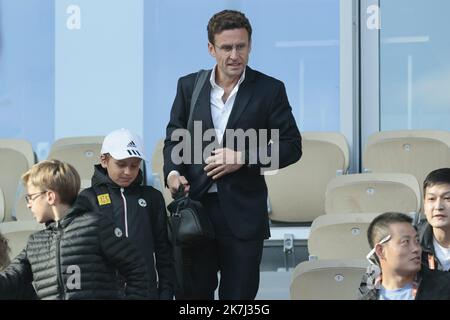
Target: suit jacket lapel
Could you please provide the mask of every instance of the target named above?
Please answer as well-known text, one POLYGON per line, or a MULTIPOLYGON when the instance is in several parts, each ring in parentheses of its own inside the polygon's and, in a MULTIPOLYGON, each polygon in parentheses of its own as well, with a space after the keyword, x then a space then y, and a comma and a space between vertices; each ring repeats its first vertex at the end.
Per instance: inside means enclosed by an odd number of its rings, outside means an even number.
POLYGON ((247 106, 254 91, 254 79, 255 75, 254 71, 250 68, 246 66, 246 71, 245 80, 241 84, 238 91, 232 110, 227 123, 226 129, 233 129, 247 106))

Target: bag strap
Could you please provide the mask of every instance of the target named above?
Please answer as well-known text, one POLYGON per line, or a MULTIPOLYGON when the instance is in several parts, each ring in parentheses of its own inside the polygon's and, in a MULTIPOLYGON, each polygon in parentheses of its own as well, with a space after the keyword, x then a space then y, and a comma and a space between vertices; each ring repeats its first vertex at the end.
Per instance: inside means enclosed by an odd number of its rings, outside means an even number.
POLYGON ((208 75, 209 71, 201 69, 197 74, 194 85, 194 89, 191 98, 190 111, 188 120, 187 124, 187 128, 191 133, 193 130, 193 115, 195 108, 196 103, 201 90, 203 87, 208 75))

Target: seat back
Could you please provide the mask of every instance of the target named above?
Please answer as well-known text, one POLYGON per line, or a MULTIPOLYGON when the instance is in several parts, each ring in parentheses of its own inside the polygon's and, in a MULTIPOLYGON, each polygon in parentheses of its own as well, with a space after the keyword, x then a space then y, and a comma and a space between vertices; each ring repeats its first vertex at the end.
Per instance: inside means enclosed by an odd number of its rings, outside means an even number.
POLYGON ((2 189, 4 197, 4 216, 2 220, 0 217, 0 222, 5 221, 12 221, 12 212, 14 205, 18 188, 22 184, 21 179, 22 174, 29 170, 34 163, 34 153, 31 145, 27 140, 13 139, 0 139, 0 162, 3 166, 0 166, 0 188, 2 189))
POLYGON ((358 296, 358 289, 363 275, 366 270, 368 262, 364 260, 318 260, 314 261, 304 261, 295 267, 290 287, 290 295, 292 300, 356 300, 358 296))
POLYGON ((104 138, 103 136, 88 136, 84 137, 74 137, 64 138, 54 141, 47 159, 55 159, 69 163, 77 170, 82 180, 91 179, 94 172, 94 165, 100 163, 100 156, 101 148, 104 138))
POLYGON ((302 142, 303 156, 298 162, 280 170, 275 174, 272 172, 267 172, 265 177, 268 188, 270 208, 270 219, 274 221, 287 222, 311 222, 318 216, 324 213, 325 192, 328 182, 338 174, 346 173, 349 165, 349 149, 345 138, 341 133, 323 132, 306 132, 302 134, 302 142))
POLYGON ((322 259, 364 259, 366 255, 370 250, 369 244, 367 238, 367 230, 371 222, 380 213, 368 213, 358 214, 345 214, 323 215, 318 217, 313 221, 308 242, 308 250, 310 255, 322 259))
POLYGON ((328 185, 325 196, 325 214, 362 213, 393 211, 407 213, 412 212, 419 212, 421 208, 421 193, 419 184, 415 176, 409 174, 381 173, 377 174, 373 173, 365 174, 352 174, 335 177, 328 185))
POLYGON ((152 167, 153 177, 155 182, 155 186, 161 191, 164 197, 166 206, 173 201, 172 197, 169 190, 165 187, 164 178, 163 167, 164 163, 163 154, 164 143, 164 139, 160 139, 155 147, 152 157, 152 167))
POLYGON ((8 222, 0 223, 0 231, 8 241, 8 244, 11 250, 10 258, 12 260, 25 248, 28 241, 29 236, 34 233, 44 228, 44 224, 40 224, 33 220, 34 221, 12 221, 8 222))
POLYGON ((25 189, 23 189, 16 201, 14 211, 14 215, 15 219, 19 221, 30 220, 34 220, 33 216, 30 210, 27 206, 25 198, 25 189))
POLYGON ((401 130, 403 131, 388 131, 375 133, 369 137, 368 142, 363 154, 363 168, 367 171, 377 173, 387 172, 398 173, 408 173, 414 175, 420 184, 422 184, 427 174, 433 170, 445 167, 450 167, 450 132, 444 131, 401 130))

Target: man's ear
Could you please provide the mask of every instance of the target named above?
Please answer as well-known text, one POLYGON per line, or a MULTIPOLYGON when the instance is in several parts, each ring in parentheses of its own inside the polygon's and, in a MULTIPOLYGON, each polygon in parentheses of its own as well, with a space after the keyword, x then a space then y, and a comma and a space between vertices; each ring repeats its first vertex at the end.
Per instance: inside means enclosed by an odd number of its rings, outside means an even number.
POLYGON ((107 167, 108 160, 108 156, 104 154, 103 153, 100 157, 100 163, 102 167, 106 169, 107 167))
POLYGON ((375 250, 375 252, 379 260, 385 260, 384 249, 382 245, 378 244, 377 243, 375 250))
POLYGON ((215 53, 216 54, 214 45, 212 43, 208 42, 208 52, 209 52, 211 56, 215 57, 215 53))

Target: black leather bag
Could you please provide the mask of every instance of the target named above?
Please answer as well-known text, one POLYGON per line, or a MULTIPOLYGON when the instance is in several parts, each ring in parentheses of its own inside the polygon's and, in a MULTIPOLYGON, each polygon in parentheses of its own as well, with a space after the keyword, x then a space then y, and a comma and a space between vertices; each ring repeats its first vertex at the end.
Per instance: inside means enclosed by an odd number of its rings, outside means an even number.
POLYGON ((206 240, 214 238, 214 231, 211 223, 200 202, 190 199, 189 197, 184 195, 183 188, 182 186, 175 196, 175 200, 168 205, 168 209, 170 213, 169 222, 173 240, 175 245, 185 247, 193 246, 206 240))

